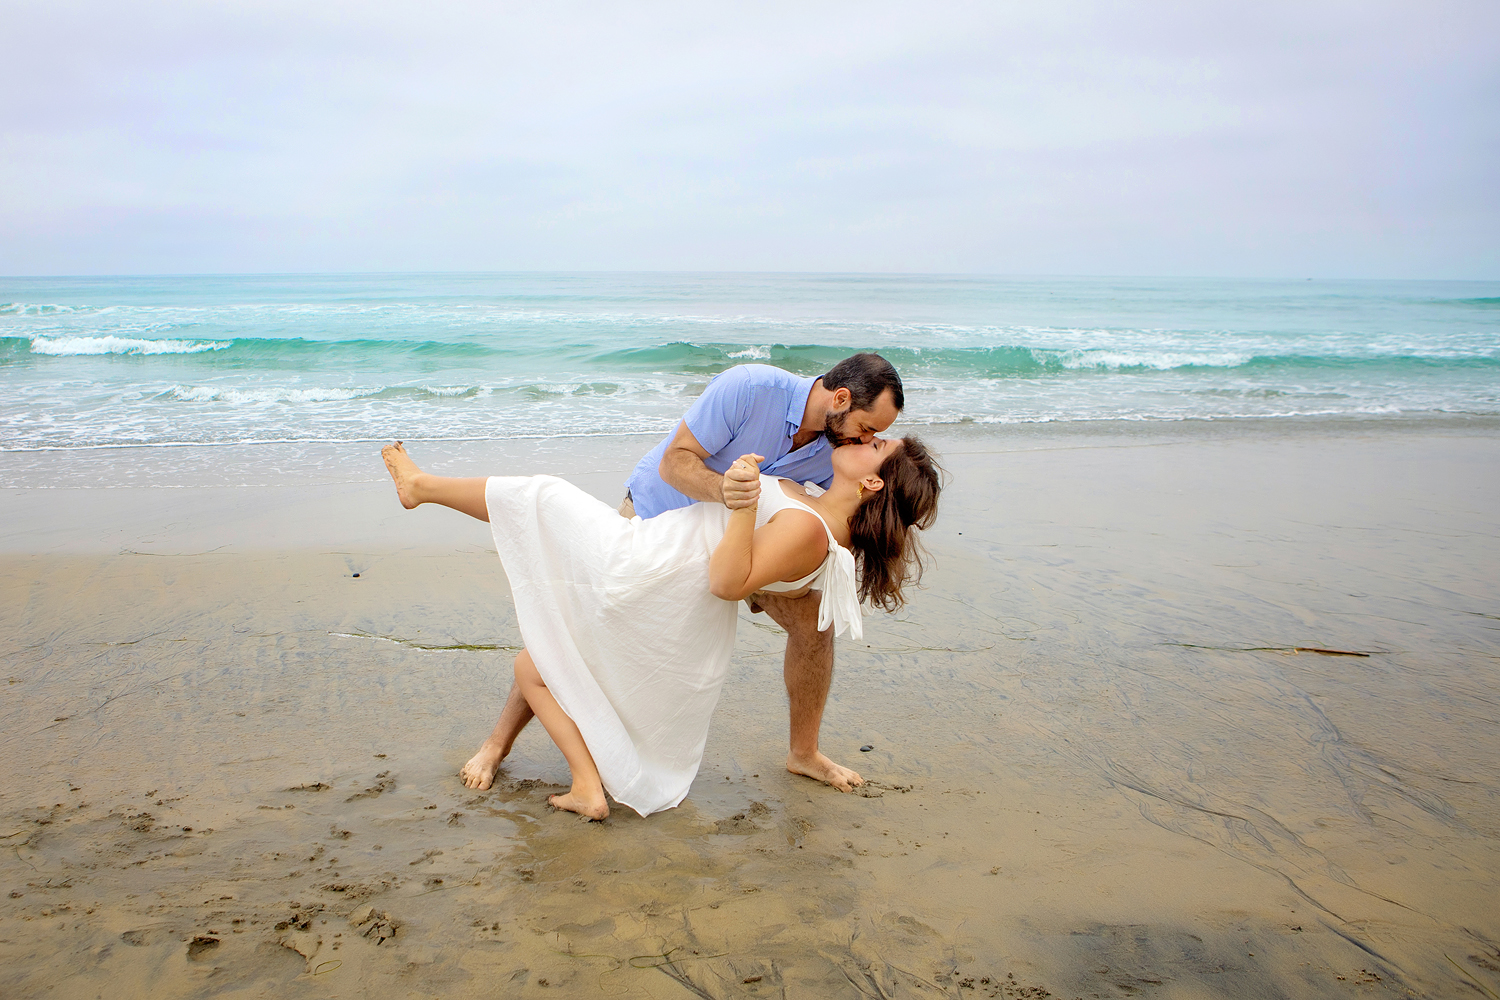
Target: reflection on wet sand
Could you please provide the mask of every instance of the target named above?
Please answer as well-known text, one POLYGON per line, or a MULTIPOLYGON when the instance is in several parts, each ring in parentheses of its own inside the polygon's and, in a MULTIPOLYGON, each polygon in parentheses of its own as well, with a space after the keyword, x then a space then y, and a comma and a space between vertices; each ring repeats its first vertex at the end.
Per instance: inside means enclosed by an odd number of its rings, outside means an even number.
MULTIPOLYGON (((1500 731, 1493 687, 1500 646, 1494 584, 1500 443, 1493 435, 1455 433, 1031 440, 1014 452, 976 435, 940 442, 955 479, 931 543, 936 567, 906 613, 869 618, 864 642, 841 646, 824 747, 872 780, 862 795, 843 795, 785 774, 779 632, 747 614, 702 773, 683 807, 644 821, 618 809, 605 825, 583 824, 544 805, 567 769, 541 733, 525 734, 493 790, 474 794, 452 777, 497 708, 518 638, 499 565, 477 548, 212 553, 3 557, 4 781, 0 785, 0 992, 7 996, 413 993, 452 996, 541 993, 659 996, 1500 996, 1500 731)), ((329 517, 349 519, 385 498, 372 486, 329 517)))

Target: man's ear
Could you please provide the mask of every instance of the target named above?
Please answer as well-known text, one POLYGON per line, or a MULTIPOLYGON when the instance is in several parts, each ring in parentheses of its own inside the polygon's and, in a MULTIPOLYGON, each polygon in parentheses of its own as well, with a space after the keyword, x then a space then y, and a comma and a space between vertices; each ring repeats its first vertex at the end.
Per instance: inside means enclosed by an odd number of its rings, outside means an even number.
POLYGON ((841 412, 845 411, 849 408, 851 400, 851 395, 850 390, 846 387, 840 387, 834 391, 832 400, 833 410, 837 412, 841 412))

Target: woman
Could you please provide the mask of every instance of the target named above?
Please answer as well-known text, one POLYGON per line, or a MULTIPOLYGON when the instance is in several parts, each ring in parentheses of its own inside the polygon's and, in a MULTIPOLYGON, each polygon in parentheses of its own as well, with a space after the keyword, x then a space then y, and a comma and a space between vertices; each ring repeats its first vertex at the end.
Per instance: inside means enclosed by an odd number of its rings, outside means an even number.
MULTIPOLYGON (((893 610, 902 603, 902 586, 921 572, 913 531, 930 526, 936 514, 938 468, 916 437, 842 446, 833 451, 834 480, 826 493, 764 475, 759 506, 731 512, 718 504, 697 503, 647 520, 621 518, 613 509, 560 479, 549 476, 450 478, 423 473, 398 441, 381 452, 405 507, 436 502, 488 522, 511 585, 525 648, 515 661, 516 680, 533 711, 566 758, 573 776, 570 792, 549 798, 550 804, 600 821, 609 814, 605 792, 644 815, 680 804, 700 764, 710 720, 733 647, 739 600, 762 589, 794 594, 821 590, 819 626, 861 637, 860 600, 893 610)), ((738 461, 754 470, 761 456, 747 455, 738 461)))

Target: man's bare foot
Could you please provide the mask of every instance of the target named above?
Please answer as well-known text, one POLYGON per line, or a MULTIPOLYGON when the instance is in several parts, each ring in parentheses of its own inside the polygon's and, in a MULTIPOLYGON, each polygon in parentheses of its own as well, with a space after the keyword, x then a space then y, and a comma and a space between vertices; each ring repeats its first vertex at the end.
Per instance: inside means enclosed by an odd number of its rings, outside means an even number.
POLYGON ((574 812, 592 821, 602 821, 609 816, 609 808, 602 787, 590 793, 582 792, 575 787, 567 793, 548 797, 548 803, 556 809, 574 812))
POLYGON ((472 758, 464 765, 459 774, 464 785, 470 789, 483 790, 490 788, 506 754, 506 748, 487 739, 472 758))
POLYGON ((401 503, 407 509, 413 509, 421 503, 416 491, 416 478, 423 474, 406 451, 401 440, 382 448, 382 457, 395 483, 401 503))
POLYGON ((812 756, 800 757, 789 753, 786 768, 792 773, 806 776, 830 785, 843 792, 851 791, 853 787, 861 785, 865 782, 860 775, 852 770, 835 763, 820 752, 815 752, 812 756))

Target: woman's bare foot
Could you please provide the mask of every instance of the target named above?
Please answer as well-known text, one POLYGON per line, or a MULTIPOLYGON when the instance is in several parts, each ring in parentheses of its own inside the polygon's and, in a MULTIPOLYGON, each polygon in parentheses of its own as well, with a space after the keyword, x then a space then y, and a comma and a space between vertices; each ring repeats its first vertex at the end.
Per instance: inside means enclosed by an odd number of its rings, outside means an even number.
POLYGON ((793 754, 788 755, 786 767, 790 772, 816 779, 830 785, 843 792, 850 792, 853 787, 861 785, 865 782, 860 775, 852 770, 835 763, 820 752, 815 752, 809 757, 799 757, 793 754))
POLYGON ((422 502, 417 495, 416 484, 417 478, 423 474, 406 451, 401 440, 382 448, 382 457, 395 483, 401 503, 407 509, 413 509, 422 502))
POLYGON ((490 788, 503 760, 506 755, 507 748, 490 739, 486 739, 474 756, 464 765, 459 774, 464 785, 470 789, 485 790, 490 788))
POLYGON ((609 816, 609 807, 602 788, 585 792, 575 787, 567 793, 550 796, 547 803, 557 809, 574 812, 592 821, 602 821, 609 816))
POLYGON ((508 755, 517 737, 534 716, 518 685, 513 684, 501 714, 491 733, 461 770, 459 775, 466 788, 485 791, 491 787, 503 761, 508 755))

